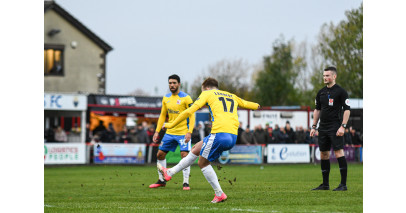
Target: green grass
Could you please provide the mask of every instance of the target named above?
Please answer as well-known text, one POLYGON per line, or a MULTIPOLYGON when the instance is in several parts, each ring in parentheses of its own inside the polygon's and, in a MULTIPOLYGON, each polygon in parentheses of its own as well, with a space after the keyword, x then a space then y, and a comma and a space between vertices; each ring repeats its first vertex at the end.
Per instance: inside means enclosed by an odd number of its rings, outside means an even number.
MULTIPOLYGON (((164 188, 148 189, 148 185, 157 181, 157 173, 155 165, 141 166, 82 166, 44 167, 44 212, 51 212, 363 212, 363 164, 349 164, 348 181, 347 180, 348 191, 343 192, 325 191, 311 191, 310 189, 319 185, 322 179, 319 165, 307 164, 297 164, 295 165, 222 165, 220 171, 214 164, 213 166, 220 180, 221 187, 228 197, 227 202, 216 204, 210 203, 214 196, 213 190, 202 174, 197 165, 192 166, 190 181, 191 191, 182 191, 183 172, 178 173, 164 188)), ((340 174, 337 164, 331 164, 330 187, 335 188, 340 183, 340 174)))

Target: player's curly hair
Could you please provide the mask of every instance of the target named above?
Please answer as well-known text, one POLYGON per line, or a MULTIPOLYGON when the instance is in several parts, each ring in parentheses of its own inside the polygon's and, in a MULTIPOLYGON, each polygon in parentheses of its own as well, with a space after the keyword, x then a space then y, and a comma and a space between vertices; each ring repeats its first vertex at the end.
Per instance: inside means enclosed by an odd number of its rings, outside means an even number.
POLYGON ((169 80, 169 79, 173 79, 178 81, 178 83, 181 83, 180 78, 178 75, 174 74, 168 77, 168 82, 169 80))
POLYGON ((206 79, 202 84, 203 87, 207 88, 207 87, 211 88, 213 87, 218 88, 218 81, 215 79, 210 77, 206 79))

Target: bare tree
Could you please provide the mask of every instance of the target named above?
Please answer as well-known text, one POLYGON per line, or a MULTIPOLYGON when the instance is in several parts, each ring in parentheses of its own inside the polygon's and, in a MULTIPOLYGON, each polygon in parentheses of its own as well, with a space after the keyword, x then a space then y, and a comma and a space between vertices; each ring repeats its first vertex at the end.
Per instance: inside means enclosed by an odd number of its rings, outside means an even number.
POLYGON ((199 75, 195 79, 191 87, 191 95, 194 100, 201 92, 201 85, 204 80, 209 77, 215 78, 219 83, 219 89, 225 90, 235 94, 242 98, 247 98, 249 95, 251 87, 250 84, 250 74, 253 68, 250 64, 242 59, 232 60, 222 59, 224 60, 219 61, 212 65, 209 65, 207 70, 204 71, 199 75))
POLYGON ((128 94, 128 95, 135 96, 150 96, 150 94, 142 89, 140 88, 138 88, 133 91, 129 93, 128 94))

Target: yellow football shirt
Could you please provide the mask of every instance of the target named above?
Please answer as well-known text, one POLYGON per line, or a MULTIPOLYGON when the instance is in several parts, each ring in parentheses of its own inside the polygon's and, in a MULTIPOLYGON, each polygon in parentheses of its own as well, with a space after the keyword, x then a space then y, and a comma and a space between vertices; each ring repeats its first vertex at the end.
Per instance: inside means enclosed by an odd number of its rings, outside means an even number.
POLYGON ((184 119, 205 105, 207 105, 211 114, 212 120, 212 128, 211 133, 229 133, 233 134, 238 135, 239 119, 238 121, 237 107, 255 110, 258 109, 259 104, 252 102, 246 101, 233 94, 225 91, 214 89, 201 92, 199 97, 190 108, 177 117, 173 123, 170 122, 166 125, 169 129, 172 125, 176 125, 180 120, 184 119))
MULTIPOLYGON (((189 95, 181 91, 176 96, 171 93, 165 95, 162 100, 162 107, 156 130, 158 132, 160 131, 165 121, 167 114, 168 116, 168 122, 172 122, 184 111, 190 107, 193 101, 189 95)), ((177 135, 184 135, 188 132, 192 133, 194 128, 195 118, 194 113, 190 117, 184 120, 177 125, 170 129, 167 129, 166 134, 177 135)))

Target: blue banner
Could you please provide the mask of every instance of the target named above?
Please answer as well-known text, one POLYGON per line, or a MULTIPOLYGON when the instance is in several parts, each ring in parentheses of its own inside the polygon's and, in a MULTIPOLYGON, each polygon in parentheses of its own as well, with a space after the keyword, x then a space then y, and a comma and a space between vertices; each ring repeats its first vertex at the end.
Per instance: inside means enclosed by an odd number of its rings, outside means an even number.
POLYGON ((235 145, 231 150, 225 151, 221 155, 218 160, 221 164, 262 164, 263 160, 262 151, 262 146, 258 146, 254 145, 253 146, 243 145, 235 145))

